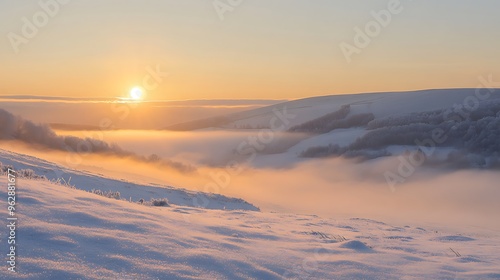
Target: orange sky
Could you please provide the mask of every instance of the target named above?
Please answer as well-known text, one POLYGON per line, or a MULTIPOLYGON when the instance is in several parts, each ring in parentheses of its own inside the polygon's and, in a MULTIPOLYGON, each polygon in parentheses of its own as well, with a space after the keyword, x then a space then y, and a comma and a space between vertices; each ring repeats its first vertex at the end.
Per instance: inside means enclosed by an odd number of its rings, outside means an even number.
POLYGON ((300 1, 246 1, 224 13, 222 19, 210 1, 150 1, 146 3, 131 1, 75 1, 58 5, 57 12, 30 38, 14 47, 12 34, 21 36, 26 23, 23 18, 34 23, 34 16, 45 10, 35 1, 13 1, 0 3, 0 34, 7 34, 0 43, 0 95, 35 95, 81 97, 124 97, 133 86, 147 87, 147 98, 169 100, 234 98, 256 98, 287 99, 329 94, 438 88, 476 87, 478 76, 500 77, 499 61, 500 38, 496 36, 500 22, 497 12, 500 7, 499 1, 481 1, 481 5, 466 1, 401 1, 399 10, 360 53, 353 55, 349 64, 340 47, 343 42, 353 45, 357 27, 363 28, 375 19, 372 13, 387 10, 389 1, 300 1), (170 75, 155 80, 148 70, 157 68, 170 75))

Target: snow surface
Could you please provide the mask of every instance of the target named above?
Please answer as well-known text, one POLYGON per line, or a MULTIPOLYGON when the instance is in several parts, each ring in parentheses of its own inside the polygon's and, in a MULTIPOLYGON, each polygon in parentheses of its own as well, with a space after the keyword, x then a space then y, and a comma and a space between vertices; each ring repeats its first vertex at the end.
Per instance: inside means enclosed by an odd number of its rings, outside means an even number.
POLYGON ((36 174, 45 176, 50 180, 62 179, 79 189, 90 191, 93 189, 107 191, 120 192, 122 198, 137 201, 141 199, 148 201, 152 198, 160 199, 167 198, 170 204, 182 206, 194 206, 213 209, 244 210, 258 210, 258 208, 238 198, 230 198, 222 195, 197 192, 166 186, 162 186, 153 184, 149 185, 140 185, 136 183, 125 180, 119 180, 107 178, 100 175, 93 174, 86 171, 79 171, 67 168, 64 168, 59 165, 34 157, 0 149, 0 161, 5 165, 12 165, 16 170, 27 169, 32 169, 36 174))
MULTIPOLYGON (((167 207, 154 207, 106 198, 87 192, 58 185, 50 182, 20 179, 18 183, 19 217, 18 240, 18 273, 0 272, 0 279, 496 279, 500 278, 500 236, 489 231, 466 235, 453 231, 438 231, 431 227, 396 226, 362 218, 342 219, 325 219, 313 216, 247 211, 224 211, 177 206, 167 207), (458 258, 451 249, 462 255, 458 258)), ((0 176, 0 185, 7 185, 6 176, 0 176)), ((1 229, 2 244, 7 230, 1 229)), ((6 209, 6 203, 2 199, 0 208, 6 209)), ((0 192, 6 198, 6 191, 3 187, 0 192)))

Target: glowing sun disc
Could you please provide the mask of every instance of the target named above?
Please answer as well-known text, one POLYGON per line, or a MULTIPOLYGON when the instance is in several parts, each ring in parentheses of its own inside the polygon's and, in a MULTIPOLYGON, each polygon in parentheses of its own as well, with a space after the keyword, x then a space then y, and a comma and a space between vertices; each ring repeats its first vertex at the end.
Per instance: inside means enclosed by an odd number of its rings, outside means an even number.
POLYGON ((142 89, 138 87, 135 87, 131 89, 130 93, 130 97, 135 100, 139 100, 141 99, 143 95, 143 91, 142 89))

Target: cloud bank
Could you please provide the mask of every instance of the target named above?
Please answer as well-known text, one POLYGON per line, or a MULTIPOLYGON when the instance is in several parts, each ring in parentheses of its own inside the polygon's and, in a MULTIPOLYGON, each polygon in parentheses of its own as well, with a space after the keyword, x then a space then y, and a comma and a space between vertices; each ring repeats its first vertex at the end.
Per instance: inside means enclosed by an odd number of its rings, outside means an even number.
POLYGON ((104 141, 98 139, 77 137, 73 136, 58 136, 47 124, 38 124, 14 115, 5 110, 0 109, 0 140, 15 140, 23 142, 27 144, 48 149, 66 152, 82 154, 91 154, 106 155, 120 157, 126 157, 143 162, 156 163, 165 166, 171 167, 184 172, 190 172, 196 169, 194 167, 170 160, 162 159, 155 154, 149 156, 145 156, 126 150, 115 144, 110 144, 104 141))

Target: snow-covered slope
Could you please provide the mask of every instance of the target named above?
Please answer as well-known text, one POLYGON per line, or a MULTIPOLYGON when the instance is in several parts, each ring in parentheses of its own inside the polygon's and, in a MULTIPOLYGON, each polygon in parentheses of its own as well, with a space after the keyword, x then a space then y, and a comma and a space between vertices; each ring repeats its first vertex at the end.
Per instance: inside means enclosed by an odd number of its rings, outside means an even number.
POLYGON ((140 185, 129 181, 112 179, 87 172, 69 169, 47 161, 27 155, 11 152, 6 150, 0 149, 0 162, 4 164, 13 166, 16 170, 27 169, 33 170, 36 174, 45 176, 50 180, 55 180, 62 179, 79 189, 89 191, 96 189, 106 191, 120 192, 122 198, 134 201, 142 199, 146 200, 167 198, 170 204, 185 206, 193 206, 212 209, 245 210, 259 210, 254 205, 237 198, 230 198, 222 195, 188 191, 188 190, 165 186, 150 184, 152 185, 140 185))
MULTIPOLYGON (((18 184, 18 226, 17 231, 18 261, 16 274, 3 270, 0 274, 0 279, 496 279, 500 278, 500 238, 498 234, 474 229, 475 234, 465 234, 452 230, 444 231, 430 227, 409 225, 395 226, 376 221, 358 218, 337 220, 311 216, 245 211, 223 211, 176 206, 168 207, 154 207, 106 198, 80 190, 69 188, 46 181, 34 181, 19 179, 18 184)), ((7 234, 6 227, 2 226, 0 238, 3 245, 7 234)), ((6 200, 0 200, 0 209, 7 209, 6 200)), ((0 185, 7 185, 6 176, 1 175, 0 185)), ((6 189, 1 187, 0 195, 6 198, 6 189)))

